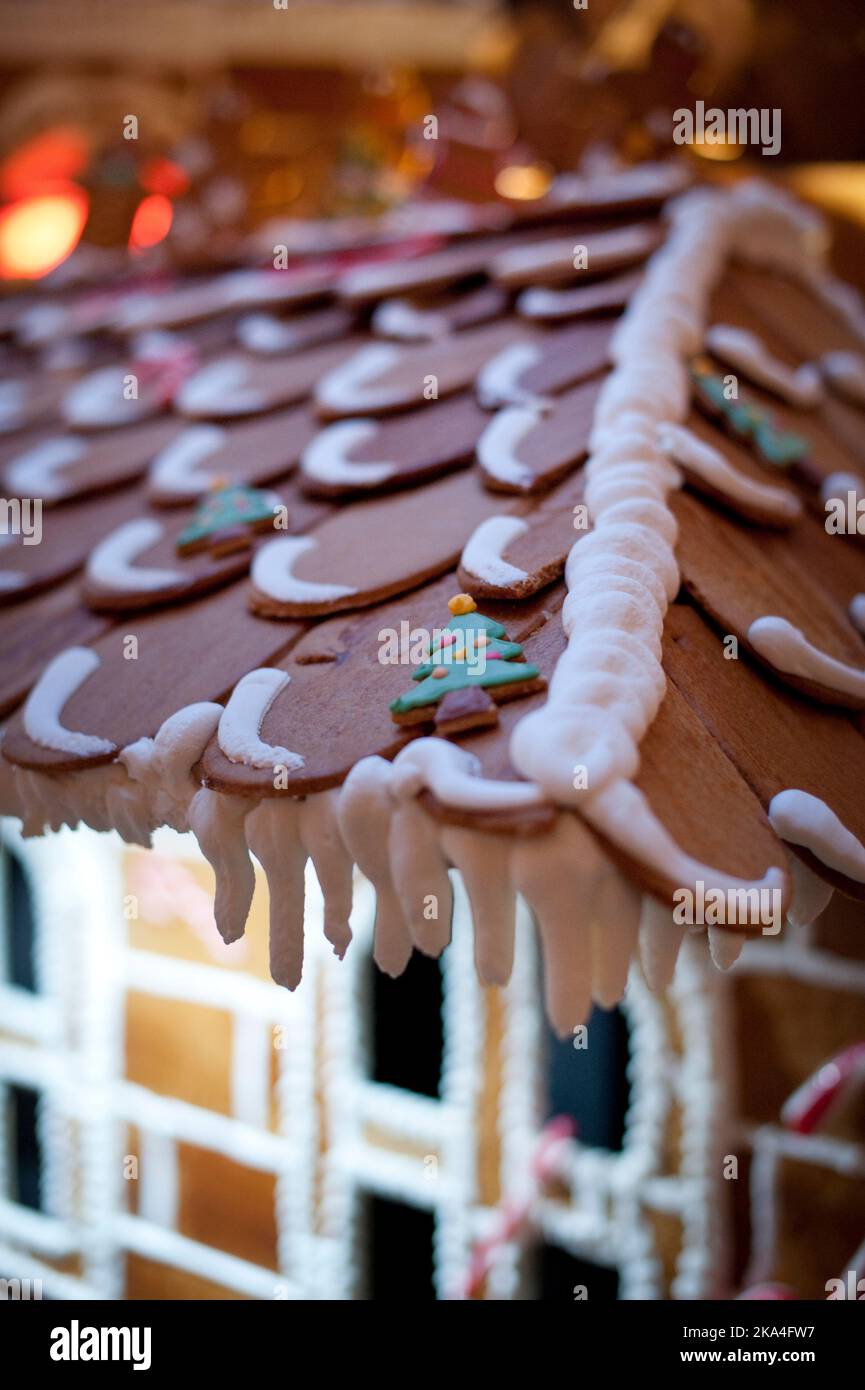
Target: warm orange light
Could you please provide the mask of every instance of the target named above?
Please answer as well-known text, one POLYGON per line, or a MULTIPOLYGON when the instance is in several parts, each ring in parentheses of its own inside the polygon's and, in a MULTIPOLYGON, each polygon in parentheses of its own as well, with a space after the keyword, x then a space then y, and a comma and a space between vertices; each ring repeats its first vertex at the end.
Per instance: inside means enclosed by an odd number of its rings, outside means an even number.
POLYGON ((27 141, 5 159, 0 166, 0 197, 7 200, 15 200, 41 192, 53 191, 48 185, 54 185, 59 181, 69 181, 78 176, 86 166, 89 154, 87 138, 82 131, 70 126, 61 126, 47 131, 27 141))
POLYGON ((129 236, 129 246, 132 251, 139 251, 152 247, 164 239, 170 229, 173 219, 173 208, 169 199, 162 194, 151 194, 142 199, 134 214, 129 236))
POLYGON ((147 161, 141 172, 140 180, 143 187, 147 192, 174 198, 183 194, 189 188, 189 177, 185 169, 174 161, 164 157, 158 157, 147 161))
POLYGON ((714 142, 695 140, 692 146, 695 154, 704 159, 722 162, 733 161, 742 157, 744 153, 744 147, 733 142, 723 141, 714 142))
POLYGON ((552 182, 553 170, 546 164, 532 164, 528 165, 509 165, 499 171, 495 179, 495 187, 498 194, 503 197, 516 200, 531 200, 539 198, 547 192, 552 182))
POLYGON ((70 184, 66 189, 21 200, 0 210, 0 275, 6 278, 38 278, 45 275, 62 263, 77 246, 88 216, 88 199, 84 191, 70 184))

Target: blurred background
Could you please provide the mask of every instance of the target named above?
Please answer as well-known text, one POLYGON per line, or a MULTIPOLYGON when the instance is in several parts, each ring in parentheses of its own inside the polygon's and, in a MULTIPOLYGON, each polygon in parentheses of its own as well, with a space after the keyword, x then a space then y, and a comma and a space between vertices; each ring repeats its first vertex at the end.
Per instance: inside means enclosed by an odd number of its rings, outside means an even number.
POLYGON ((78 249, 69 273, 108 273, 126 247, 148 268, 215 264, 274 243, 273 226, 294 219, 369 215, 432 194, 482 201, 494 196, 538 198, 555 170, 652 157, 672 148, 672 111, 701 99, 711 106, 782 108, 783 143, 776 159, 733 145, 690 145, 688 155, 719 174, 756 162, 761 172, 786 178, 834 211, 865 219, 861 93, 865 56, 865 13, 857 0, 505 0, 142 0, 133 9, 101 0, 0 0, 0 273, 10 284, 45 275, 78 249), (433 140, 426 117, 438 121, 433 140))
MULTIPOLYGON (((784 1277, 812 1297, 823 1296, 821 1271, 846 1268, 852 1231, 865 1229, 861 1109, 838 1116, 815 1161, 789 1160, 779 1116, 788 1094, 861 1028, 862 932, 840 909, 815 929, 814 950, 834 953, 854 985, 814 988, 758 954, 730 987, 688 948, 671 997, 657 1000, 636 982, 622 1008, 592 1016, 592 1051, 552 1038, 539 1006, 534 932, 521 922, 514 979, 505 992, 478 986, 464 910, 442 964, 416 957, 401 981, 387 980, 371 966, 372 901, 360 884, 353 948, 342 965, 313 945, 301 988, 291 997, 270 982, 265 958, 267 887, 260 883, 246 942, 226 953, 212 924, 212 876, 189 839, 161 833, 151 855, 87 831, 28 842, 7 822, 0 862, 0 1273, 41 1279, 45 1297, 214 1298, 531 1298, 704 1297, 731 1293, 753 1278, 784 1277), (530 1244, 498 1240, 496 1267, 470 1290, 453 1279, 476 1244, 497 1239, 538 1176, 538 1140, 552 1116, 579 1135, 545 1174, 530 1244), (744 1076, 736 1118, 746 1181, 715 1187, 742 1038, 763 1065, 744 1076), (752 1163, 763 1195, 774 1182, 772 1251, 752 1227, 752 1163)), ((0 278, 9 297, 270 260, 274 244, 336 253, 369 219, 419 207, 411 226, 423 236, 425 203, 540 198, 559 169, 600 170, 672 154, 673 110, 695 104, 782 108, 784 137, 777 159, 734 145, 692 145, 677 153, 713 179, 757 172, 789 184, 832 217, 841 274, 865 281, 856 224, 865 224, 864 8, 855 0, 566 0, 284 0, 0 0, 0 278)))

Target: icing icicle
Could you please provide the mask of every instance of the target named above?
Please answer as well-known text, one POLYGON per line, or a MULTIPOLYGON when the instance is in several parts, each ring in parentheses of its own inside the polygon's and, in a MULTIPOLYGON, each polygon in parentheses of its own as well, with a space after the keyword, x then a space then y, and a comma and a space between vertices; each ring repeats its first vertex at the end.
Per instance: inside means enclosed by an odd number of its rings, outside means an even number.
POLYGON ((189 824, 202 852, 214 871, 216 888, 215 892, 214 913, 217 928, 224 942, 229 945, 242 937, 254 894, 255 872, 247 847, 244 826, 245 818, 255 803, 243 798, 224 795, 202 787, 191 800, 188 814, 189 824))
POLYGON ((368 757, 357 763, 350 772, 341 790, 338 805, 338 820, 343 839, 354 861, 373 884, 377 893, 374 946, 374 958, 378 967, 395 978, 405 970, 411 955, 411 941, 392 878, 388 845, 393 806, 389 788, 392 766, 380 757, 368 757))

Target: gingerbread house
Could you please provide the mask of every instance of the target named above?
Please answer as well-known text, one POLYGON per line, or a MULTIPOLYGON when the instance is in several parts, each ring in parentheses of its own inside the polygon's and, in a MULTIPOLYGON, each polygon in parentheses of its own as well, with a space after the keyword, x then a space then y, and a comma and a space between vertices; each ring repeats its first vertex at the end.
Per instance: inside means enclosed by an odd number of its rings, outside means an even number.
POLYGON ((282 228, 270 263, 203 277, 39 292, 3 307, 8 363, 0 463, 12 538, 3 553, 0 629, 7 937, 0 1059, 6 1142, 0 1209, 3 1270, 61 1296, 317 1298, 714 1298, 768 1282, 821 1298, 859 1268, 865 1198, 861 1102, 863 825, 859 784, 865 680, 860 509, 865 372, 860 301, 832 275, 820 219, 762 183, 692 188, 681 164, 561 176, 537 199, 419 203, 378 219, 282 228))

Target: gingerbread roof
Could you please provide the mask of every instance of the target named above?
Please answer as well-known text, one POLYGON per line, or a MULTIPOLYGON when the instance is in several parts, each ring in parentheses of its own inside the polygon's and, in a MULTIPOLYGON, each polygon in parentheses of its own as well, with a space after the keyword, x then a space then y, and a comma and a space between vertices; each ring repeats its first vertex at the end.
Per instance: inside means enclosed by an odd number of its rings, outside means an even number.
POLYGON ((27 834, 81 821, 145 845, 158 824, 193 830, 216 873, 216 922, 227 941, 242 934, 253 889, 251 850, 269 875, 273 977, 292 988, 301 977, 305 862, 311 857, 325 896, 325 929, 338 954, 348 947, 354 864, 377 889, 376 960, 396 974, 415 948, 438 954, 450 938, 451 866, 462 872, 473 911, 478 971, 486 982, 509 977, 516 893, 527 899, 543 941, 550 1015, 560 1031, 620 997, 634 952, 651 964, 688 925, 706 926, 716 963, 729 964, 746 933, 776 934, 783 914, 810 921, 833 890, 865 898, 865 741, 865 568, 858 514, 865 467, 865 318, 855 295, 830 275, 817 218, 762 184, 686 190, 679 165, 636 168, 603 179, 561 178, 537 204, 429 210, 436 238, 418 241, 424 211, 312 244, 283 270, 240 269, 214 278, 42 294, 2 316, 8 380, 0 391, 0 476, 11 535, 0 568, 0 708, 4 717, 0 809, 22 816, 27 834))

